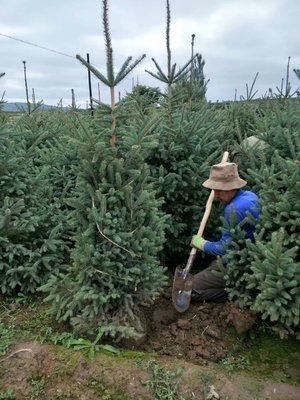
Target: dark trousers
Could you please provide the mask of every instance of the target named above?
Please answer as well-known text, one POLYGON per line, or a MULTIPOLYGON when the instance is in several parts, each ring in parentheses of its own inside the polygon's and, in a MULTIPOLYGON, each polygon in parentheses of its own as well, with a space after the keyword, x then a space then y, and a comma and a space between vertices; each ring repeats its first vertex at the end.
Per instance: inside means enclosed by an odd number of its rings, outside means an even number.
POLYGON ((212 261, 207 268, 193 276, 192 296, 192 300, 198 301, 202 301, 223 302, 227 300, 227 293, 225 290, 225 282, 222 276, 217 263, 221 261, 216 260, 212 261))

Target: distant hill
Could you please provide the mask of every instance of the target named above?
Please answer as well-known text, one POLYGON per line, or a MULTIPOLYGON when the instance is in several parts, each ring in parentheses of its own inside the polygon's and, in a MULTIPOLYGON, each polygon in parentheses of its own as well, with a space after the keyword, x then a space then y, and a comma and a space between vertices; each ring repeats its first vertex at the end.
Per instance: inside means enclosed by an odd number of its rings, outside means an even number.
MULTIPOLYGON (((18 112, 27 111, 27 103, 25 102, 17 102, 13 103, 5 102, 1 104, 0 105, 0 109, 1 109, 5 112, 18 112)), ((48 111, 54 109, 61 109, 65 111, 69 110, 69 107, 60 107, 44 104, 38 105, 38 109, 44 111, 48 111)), ((31 103, 31 107, 33 108, 33 106, 31 103)))

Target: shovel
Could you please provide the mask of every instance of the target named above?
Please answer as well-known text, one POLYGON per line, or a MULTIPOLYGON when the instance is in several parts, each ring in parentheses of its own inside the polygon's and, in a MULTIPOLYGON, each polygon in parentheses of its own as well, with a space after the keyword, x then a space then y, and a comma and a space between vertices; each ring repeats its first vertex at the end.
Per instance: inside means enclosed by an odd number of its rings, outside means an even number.
MULTIPOLYGON (((191 298, 192 286, 192 278, 189 274, 189 270, 190 271, 197 253, 197 249, 193 247, 191 250, 186 266, 184 269, 178 267, 176 268, 173 281, 172 296, 173 305, 178 312, 185 312, 189 307, 191 298)), ((200 224, 197 235, 202 236, 209 216, 214 198, 214 191, 212 189, 206 204, 205 211, 200 224)), ((226 162, 230 153, 226 152, 223 155, 221 162, 226 162)))

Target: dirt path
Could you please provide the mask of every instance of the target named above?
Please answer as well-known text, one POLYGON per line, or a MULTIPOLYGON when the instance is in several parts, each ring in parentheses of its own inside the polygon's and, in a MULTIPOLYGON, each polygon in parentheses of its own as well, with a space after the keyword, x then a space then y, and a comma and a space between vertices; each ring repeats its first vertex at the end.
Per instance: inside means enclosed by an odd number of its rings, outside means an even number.
MULTIPOLYGON (((175 375, 171 381, 178 386, 174 395, 174 399, 191 399, 253 400, 255 399, 300 400, 300 389, 288 384, 254 378, 238 372, 228 374, 216 369, 213 363, 207 362, 205 366, 196 365, 186 361, 166 356, 137 358, 117 357, 101 354, 97 355, 93 360, 87 360, 82 353, 52 345, 43 345, 36 343, 20 343, 10 349, 9 355, 0 360, 0 373, 1 391, 11 389, 15 397, 10 398, 26 400, 38 399, 57 400, 68 399, 89 400, 104 399, 108 400, 143 399, 168 399, 172 397, 155 397, 155 391, 146 386, 145 382, 150 380, 155 385, 161 377, 153 375, 153 365, 159 371, 175 371, 175 375)), ((170 382, 166 382, 168 386, 170 392, 170 382)))
MULTIPOLYGON (((285 342, 265 335, 265 342, 240 333, 255 322, 249 314, 238 311, 230 304, 208 304, 192 303, 188 311, 182 315, 175 311, 170 300, 170 293, 167 293, 151 307, 145 307, 141 316, 145 329, 144 335, 137 341, 124 341, 119 347, 122 351, 117 355, 99 353, 92 359, 88 359, 85 352, 51 344, 41 344, 41 341, 22 340, 24 331, 38 337, 50 328, 51 321, 45 315, 45 308, 40 308, 42 303, 38 301, 33 305, 4 304, 0 322, 12 326, 19 333, 13 338, 6 354, 0 358, 0 399, 11 400, 99 400, 141 400, 145 399, 174 400, 271 400, 300 400, 300 361, 299 342, 289 341, 285 342)), ((53 336, 57 325, 53 324, 50 330, 53 336)))

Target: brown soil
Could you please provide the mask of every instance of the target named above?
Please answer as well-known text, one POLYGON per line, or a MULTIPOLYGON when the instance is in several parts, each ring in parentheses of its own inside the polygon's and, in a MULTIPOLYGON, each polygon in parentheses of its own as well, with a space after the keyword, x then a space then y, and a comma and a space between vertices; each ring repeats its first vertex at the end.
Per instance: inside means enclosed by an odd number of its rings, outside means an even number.
MULTIPOLYGON (((1 393, 9 389, 13 390, 15 400, 61 400, 65 399, 84 400, 115 400, 136 399, 189 400, 193 399, 204 400, 214 399, 229 400, 300 400, 300 388, 282 381, 287 375, 295 382, 300 379, 299 369, 280 370, 274 371, 274 376, 268 378, 247 374, 242 365, 236 365, 235 370, 226 370, 217 365, 218 361, 226 359, 241 340, 241 333, 246 331, 255 322, 252 315, 237 310, 232 304, 200 303, 192 303, 187 313, 181 314, 174 310, 169 290, 152 308, 145 307, 145 335, 137 341, 123 341, 122 348, 134 350, 118 356, 98 353, 92 360, 88 360, 84 353, 58 346, 33 342, 18 342, 11 346, 7 354, 0 359, 0 398, 9 399, 14 397, 1 397, 1 393), (173 371, 175 375, 174 380, 178 385, 176 393, 171 397, 155 394, 155 388, 151 389, 145 385, 146 380, 154 382, 156 378, 152 375, 149 366, 156 362, 165 371, 173 371), (137 353, 142 351, 148 354, 137 353)), ((20 320, 24 323, 25 318, 20 315, 20 320)), ((300 358, 299 353, 293 356, 300 358)))
POLYGON ((159 354, 172 356, 181 359, 187 360, 199 365, 203 365, 208 361, 217 361, 223 359, 238 339, 238 335, 243 333, 250 329, 255 322, 255 318, 250 314, 236 308, 230 303, 206 303, 192 302, 188 310, 184 313, 180 313, 175 310, 172 304, 171 295, 171 289, 164 294, 154 306, 149 309, 145 308, 146 320, 146 335, 136 343, 127 341, 123 344, 128 348, 142 350, 150 352, 154 351, 159 354), (233 335, 229 327, 234 327, 237 335, 233 335))

